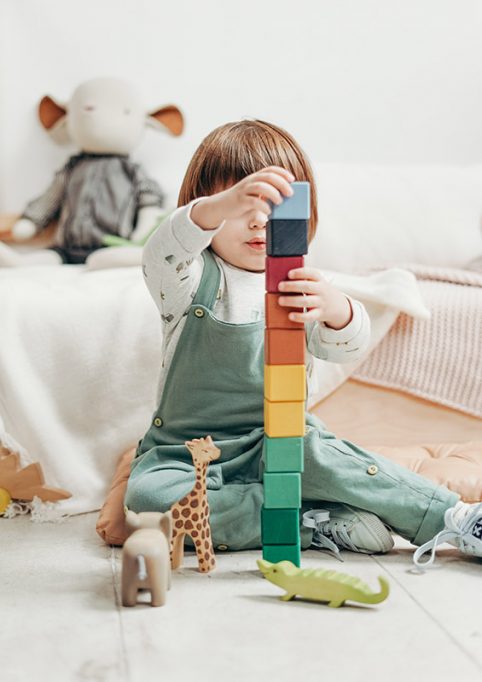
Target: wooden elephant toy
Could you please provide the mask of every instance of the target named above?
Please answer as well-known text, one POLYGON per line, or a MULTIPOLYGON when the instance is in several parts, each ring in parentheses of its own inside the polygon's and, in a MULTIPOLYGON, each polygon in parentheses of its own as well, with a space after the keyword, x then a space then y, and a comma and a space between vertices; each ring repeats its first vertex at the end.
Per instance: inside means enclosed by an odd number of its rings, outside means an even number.
POLYGON ((126 515, 126 525, 130 534, 123 546, 122 559, 122 578, 121 582, 122 602, 123 606, 133 606, 137 604, 139 589, 146 589, 151 591, 151 606, 161 606, 165 604, 167 591, 171 585, 170 549, 172 532, 171 512, 164 513, 156 512, 143 512, 138 514, 128 509, 126 515))

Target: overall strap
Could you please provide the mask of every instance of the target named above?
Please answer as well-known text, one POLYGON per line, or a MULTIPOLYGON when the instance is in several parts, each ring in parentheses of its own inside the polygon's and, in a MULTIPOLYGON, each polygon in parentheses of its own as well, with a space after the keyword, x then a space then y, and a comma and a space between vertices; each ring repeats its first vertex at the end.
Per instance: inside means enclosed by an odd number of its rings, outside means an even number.
POLYGON ((221 272, 209 247, 202 252, 204 264, 201 280, 192 304, 202 305, 211 310, 212 310, 218 294, 221 272))

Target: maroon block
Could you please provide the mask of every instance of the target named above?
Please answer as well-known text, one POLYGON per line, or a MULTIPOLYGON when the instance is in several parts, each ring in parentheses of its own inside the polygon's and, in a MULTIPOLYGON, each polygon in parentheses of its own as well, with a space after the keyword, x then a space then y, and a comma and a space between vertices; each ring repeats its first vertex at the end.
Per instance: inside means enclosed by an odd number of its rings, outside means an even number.
POLYGON ((284 256, 268 256, 266 259, 266 268, 265 272, 266 280, 266 291, 271 292, 278 292, 278 284, 282 281, 288 280, 287 272, 292 269, 299 268, 304 266, 304 256, 298 256, 286 257, 284 256))

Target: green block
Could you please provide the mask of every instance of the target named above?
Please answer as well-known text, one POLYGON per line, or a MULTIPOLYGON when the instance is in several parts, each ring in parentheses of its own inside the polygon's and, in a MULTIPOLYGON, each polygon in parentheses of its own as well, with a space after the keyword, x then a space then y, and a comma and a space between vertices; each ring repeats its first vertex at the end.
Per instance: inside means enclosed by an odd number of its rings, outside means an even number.
POLYGON ((267 509, 298 509, 301 505, 301 475, 298 473, 264 473, 263 481, 264 483, 264 507, 267 509))
POLYGON ((290 545, 263 545, 263 559, 272 563, 276 563, 285 560, 290 561, 298 567, 300 567, 301 559, 300 542, 290 545))
POLYGON ((303 443, 304 439, 301 437, 279 438, 271 438, 265 435, 264 440, 264 454, 265 470, 268 472, 303 472, 304 468, 303 449, 303 443))
POLYGON ((263 545, 290 545, 295 544, 300 540, 299 509, 267 509, 263 508, 261 513, 262 541, 263 545))

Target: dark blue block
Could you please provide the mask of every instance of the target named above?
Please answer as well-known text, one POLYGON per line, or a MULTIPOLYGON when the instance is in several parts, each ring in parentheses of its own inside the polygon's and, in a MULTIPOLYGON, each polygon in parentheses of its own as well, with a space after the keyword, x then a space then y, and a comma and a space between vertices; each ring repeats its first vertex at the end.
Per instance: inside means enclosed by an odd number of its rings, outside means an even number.
POLYGON ((267 227, 267 255, 272 256, 300 256, 308 253, 308 220, 304 219, 300 220, 288 220, 269 220, 267 227))

